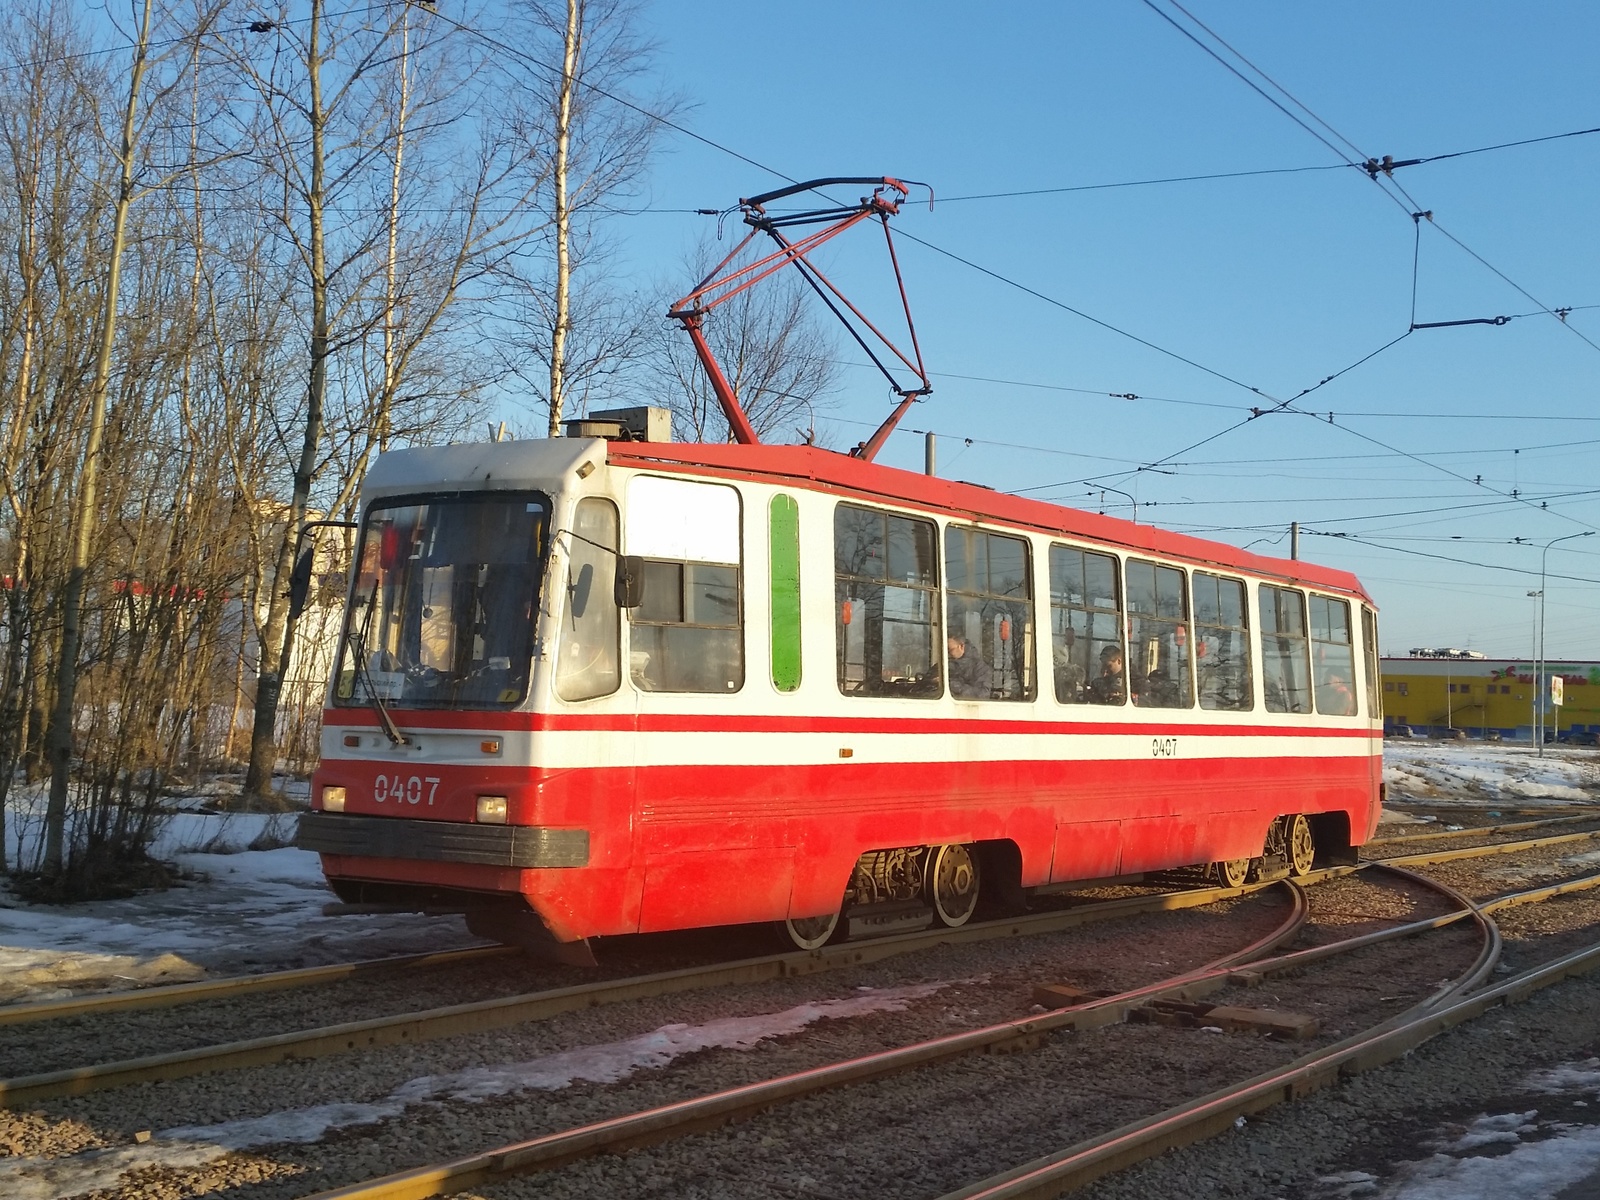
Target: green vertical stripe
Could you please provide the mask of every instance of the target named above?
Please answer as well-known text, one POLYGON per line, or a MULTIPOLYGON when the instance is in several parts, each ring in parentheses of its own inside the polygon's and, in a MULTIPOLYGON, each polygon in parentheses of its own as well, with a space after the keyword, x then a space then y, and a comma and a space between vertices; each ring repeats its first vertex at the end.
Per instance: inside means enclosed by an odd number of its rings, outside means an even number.
POLYGON ((799 687, 801 678, 801 629, 798 504, 793 497, 779 493, 772 499, 770 510, 770 556, 771 672, 774 687, 780 692, 793 692, 799 687))

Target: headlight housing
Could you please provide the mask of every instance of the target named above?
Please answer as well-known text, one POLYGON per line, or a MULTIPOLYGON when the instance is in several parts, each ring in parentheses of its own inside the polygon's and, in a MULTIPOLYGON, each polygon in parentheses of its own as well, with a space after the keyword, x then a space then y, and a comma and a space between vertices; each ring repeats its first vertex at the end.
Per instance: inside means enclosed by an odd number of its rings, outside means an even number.
POLYGON ((508 804, 507 797, 494 795, 479 795, 476 802, 476 820, 480 823, 506 824, 508 819, 508 804))
POLYGON ((321 806, 323 811, 341 813, 345 810, 346 798, 346 788, 342 786, 328 785, 322 788, 321 797, 321 806))

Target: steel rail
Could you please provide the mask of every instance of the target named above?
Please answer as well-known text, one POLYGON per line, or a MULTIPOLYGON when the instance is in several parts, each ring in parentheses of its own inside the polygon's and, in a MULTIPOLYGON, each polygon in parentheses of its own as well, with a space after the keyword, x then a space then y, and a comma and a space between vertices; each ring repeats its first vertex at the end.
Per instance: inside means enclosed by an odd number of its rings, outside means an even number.
MULTIPOLYGON (((919 1067, 983 1049, 1027 1042, 1062 1028, 1087 1029, 1125 1019, 1128 1012, 1156 998, 1194 995, 1197 983, 1225 986, 1240 961, 1276 973, 1340 951, 1346 952, 1398 935, 1393 930, 1351 939, 1345 943, 1263 961, 1252 954, 1293 937, 1304 914, 1297 912, 1277 931, 1251 946, 1190 972, 1155 984, 1038 1016, 1017 1019, 683 1101, 496 1148, 447 1163, 431 1165, 319 1193, 309 1200, 416 1200, 486 1186, 511 1175, 547 1170, 599 1153, 619 1153, 666 1139, 706 1131, 801 1097, 919 1067)), ((1446 886, 1402 871, 1396 873, 1449 895, 1454 891, 1446 886)), ((1405 1015, 1437 1005, 1438 992, 1405 1015)), ((1457 984, 1480 973, 1483 955, 1457 984)), ((1476 915, 1470 903, 1455 919, 1476 915)), ((1412 933, 1435 924, 1418 921, 1412 933)))
POLYGON ((1374 861, 1391 866, 1417 866, 1462 859, 1513 853, 1600 838, 1600 829, 1518 841, 1506 842, 1382 858, 1374 861))
MULTIPOLYGON (((666 1139, 709 1130, 797 1098, 1008 1043, 1025 1044, 1061 1028, 1086 1029, 1123 1021, 1133 1009, 1163 997, 1191 999, 1232 983, 1258 981, 1266 975, 1294 970, 1317 960, 1472 917, 1485 932, 1485 948, 1474 965, 1445 992, 1436 993, 1408 1012, 1434 1007, 1492 969, 1499 947, 1498 933, 1474 903, 1449 886, 1399 868, 1391 873, 1434 890, 1463 906, 1453 914, 1265 960, 1246 948, 1188 973, 1161 982, 1036 1017, 1024 1018, 636 1113, 467 1156, 452 1163, 432 1165, 319 1193, 310 1200, 417 1200, 487 1185, 510 1175, 552 1169, 598 1153, 618 1153, 666 1139)), ((1290 940, 1281 929, 1256 943, 1261 950, 1290 940)), ((1575 891, 1573 882, 1537 891, 1555 894, 1561 886, 1575 891)), ((1508 904, 1514 897, 1501 897, 1497 903, 1508 904)))
MULTIPOLYGON (((1518 1002, 1551 985, 1600 969, 1600 942, 1541 966, 1530 969, 1470 997, 1456 999, 1447 1006, 1421 1012, 1422 1005, 1398 1018, 1301 1058, 1288 1065, 1137 1122, 946 1195, 940 1200, 1046 1200, 1083 1186, 1107 1174, 1230 1128, 1236 1120, 1334 1083, 1343 1077, 1379 1067, 1413 1050, 1440 1033, 1479 1016, 1498 1005, 1518 1002)), ((1567 884, 1534 891, 1556 893, 1567 884)))
POLYGON ((1302 888, 1286 879, 1280 881, 1294 897, 1290 913, 1277 929, 1242 948, 1184 974, 1143 988, 1047 1014, 1021 1018, 642 1111, 475 1154, 451 1163, 428 1166, 316 1194, 311 1200, 418 1200, 484 1185, 507 1175, 546 1170, 598 1153, 614 1153, 710 1129, 807 1095, 877 1078, 977 1051, 1035 1038, 1061 1028, 1090 1028, 1111 1022, 1101 1016, 1120 1007, 1132 1008, 1152 997, 1173 994, 1194 975, 1222 973, 1298 936, 1309 911, 1302 888))
POLYGON ((1592 813, 1474 827, 1465 827, 1454 830, 1435 829, 1430 831, 1369 839, 1362 848, 1428 841, 1464 838, 1518 832, 1557 825, 1585 822, 1600 822, 1600 811, 1592 813))
MULTIPOLYGON (((576 1009, 726 985, 764 982, 783 977, 860 965, 938 945, 1050 932, 1124 916, 1202 906, 1261 890, 1262 884, 1239 889, 1205 888, 1104 901, 1056 912, 868 940, 811 952, 795 952, 598 983, 593 983, 393 1015, 0 1080, 0 1108, 14 1108, 46 1099, 297 1059, 307 1059, 501 1028, 550 1017, 576 1009)), ((1478 856, 1600 836, 1599 832, 1454 850, 1315 871, 1300 882, 1315 883, 1380 866, 1478 856)), ((1428 887, 1436 882, 1419 876, 1428 887)))
POLYGON ((514 947, 492 945, 226 977, 123 991, 0 1006, 0 1026, 26 1024, 96 1013, 169 1007, 217 998, 327 983, 364 975, 457 964, 518 953, 514 947))
MULTIPOLYGON (((1198 907, 1264 890, 1272 884, 1232 888, 1215 887, 1122 898, 1059 911, 847 943, 817 951, 796 951, 713 965, 559 988, 381 1017, 1 1080, 0 1108, 14 1108, 41 1100, 210 1072, 305 1059, 502 1028, 589 1007, 733 984, 748 984, 866 964, 940 945, 1047 933, 1126 916, 1198 907)), ((1347 874, 1358 868, 1341 867, 1315 873, 1313 879, 1347 874)))
POLYGON ((1423 1009, 1433 1008, 1467 993, 1487 979, 1499 960, 1504 944, 1498 927, 1488 915, 1482 905, 1458 890, 1442 882, 1392 864, 1384 864, 1385 870, 1431 888, 1453 900, 1478 926, 1484 942, 1479 957, 1468 971, 1443 985, 1417 1007, 1423 1009))

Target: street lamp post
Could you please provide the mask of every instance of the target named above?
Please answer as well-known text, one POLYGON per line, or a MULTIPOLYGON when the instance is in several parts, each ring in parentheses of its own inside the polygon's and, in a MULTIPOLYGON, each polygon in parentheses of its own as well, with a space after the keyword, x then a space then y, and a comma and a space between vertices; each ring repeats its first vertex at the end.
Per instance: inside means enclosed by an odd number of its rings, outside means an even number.
POLYGON ((1588 530, 1552 539, 1545 544, 1541 557, 1541 586, 1539 590, 1539 632, 1535 679, 1535 696, 1540 719, 1537 729, 1537 757, 1543 757, 1544 735, 1543 715, 1548 697, 1545 660, 1545 601, 1547 556, 1551 547, 1560 542, 1593 535, 1594 530, 1588 530))
MULTIPOLYGON (((1537 694, 1538 634, 1539 618, 1539 609, 1536 607, 1531 635, 1530 651, 1535 673, 1533 689, 1534 700, 1530 705, 1530 727, 1535 744, 1540 744, 1539 737, 1537 694)), ((1542 599, 1543 589, 1526 592, 1529 598, 1542 599)))
POLYGON ((1447 691, 1447 736, 1449 736, 1449 731, 1453 730, 1453 681, 1450 665, 1447 661, 1446 671, 1447 691))

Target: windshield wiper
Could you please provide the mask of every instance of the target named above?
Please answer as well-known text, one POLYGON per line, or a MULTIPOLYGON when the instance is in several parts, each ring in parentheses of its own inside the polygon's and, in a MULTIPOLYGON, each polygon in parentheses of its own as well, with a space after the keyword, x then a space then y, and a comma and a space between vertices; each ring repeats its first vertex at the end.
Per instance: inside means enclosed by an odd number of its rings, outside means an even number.
POLYGON ((399 730, 378 693, 367 666, 366 637, 376 603, 379 581, 374 579, 359 629, 352 628, 347 640, 347 647, 355 652, 354 664, 357 681, 364 681, 368 695, 384 733, 394 746, 409 745, 409 739, 399 730))

